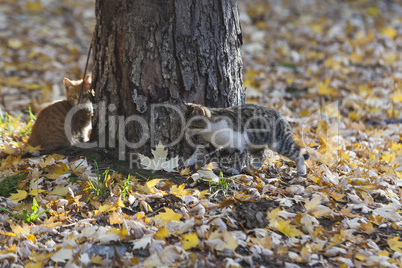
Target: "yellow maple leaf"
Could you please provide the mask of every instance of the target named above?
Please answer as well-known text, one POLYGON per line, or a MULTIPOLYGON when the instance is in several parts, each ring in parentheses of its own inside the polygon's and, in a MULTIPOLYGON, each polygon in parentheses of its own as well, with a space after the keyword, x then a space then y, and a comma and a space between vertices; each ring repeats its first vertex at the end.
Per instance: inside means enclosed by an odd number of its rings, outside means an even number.
POLYGON ((351 53, 348 58, 349 58, 352 63, 361 63, 364 59, 364 55, 363 53, 353 52, 352 51, 352 55, 351 53))
POLYGON ((136 215, 136 216, 138 220, 144 218, 145 218, 145 214, 142 210, 141 212, 137 212, 136 215))
POLYGON ((122 200, 122 198, 120 195, 118 201, 113 204, 113 207, 117 209, 117 208, 121 207, 125 208, 125 206, 122 200))
POLYGON ((23 234, 27 236, 28 236, 31 230, 31 226, 27 224, 23 223, 21 227, 21 225, 10 225, 10 227, 14 233, 18 236, 19 234, 23 234))
POLYGON ((13 155, 18 153, 18 150, 17 143, 8 142, 4 142, 2 148, 1 148, 4 153, 8 155, 13 155))
POLYGON ((320 204, 322 200, 322 197, 318 196, 317 196, 312 199, 313 200, 307 201, 306 200, 305 207, 308 213, 313 215, 315 217, 320 218, 324 216, 330 215, 332 214, 332 210, 329 208, 320 204))
MULTIPOLYGON (((36 251, 32 251, 31 255, 32 254, 29 258, 31 260, 35 262, 35 264, 36 265, 29 266, 31 267, 43 267, 44 265, 43 261, 44 262, 48 261, 48 260, 54 253, 55 252, 43 253, 39 251, 37 253, 36 251), (36 264, 39 264, 41 266, 37 266, 36 264)), ((27 267, 28 267, 28 266, 24 266, 27 267)))
POLYGON ((388 244, 391 249, 396 252, 401 253, 402 253, 402 241, 399 241, 400 237, 398 235, 397 237, 389 238, 387 241, 388 244))
POLYGON ((160 219, 164 221, 160 224, 164 224, 169 221, 180 221, 180 218, 183 216, 180 214, 175 213, 172 209, 168 208, 165 208, 165 210, 166 212, 159 213, 157 216, 155 216, 156 219, 160 219))
MULTIPOLYGON (((0 234, 3 235, 13 237, 17 236, 16 235, 16 234, 12 232, 8 232, 0 231, 0 234)), ((0 253, 1 255, 1 250, 0 253)), ((14 245, 16 245, 15 243, 14 245)))
POLYGON ((327 247, 329 248, 337 245, 342 243, 346 238, 348 236, 348 232, 341 229, 339 234, 334 234, 330 239, 330 243, 327 247))
POLYGON ((360 261, 365 261, 367 258, 367 256, 361 252, 358 252, 354 255, 356 256, 354 257, 360 261))
POLYGON ((156 191, 152 189, 156 184, 163 180, 164 179, 153 179, 153 180, 146 182, 145 185, 144 184, 142 191, 143 189, 144 193, 149 194, 154 194, 155 192, 156 191))
POLYGON ((350 161, 350 155, 347 153, 343 151, 340 152, 340 157, 345 160, 348 161, 350 161))
POLYGON ((120 239, 124 238, 127 234, 127 231, 125 227, 124 227, 121 229, 113 228, 107 231, 107 234, 112 233, 116 234, 120 236, 120 239))
POLYGON ((402 94, 397 94, 395 91, 392 98, 392 101, 397 102, 402 102, 402 94))
POLYGON ((181 240, 182 246, 181 246, 184 250, 188 250, 189 249, 197 246, 199 242, 198 237, 196 233, 190 233, 192 234, 188 234, 182 235, 182 239, 181 240))
POLYGON ((353 218, 359 217, 359 216, 353 213, 352 214, 353 207, 351 206, 346 206, 348 207, 343 207, 341 210, 341 214, 346 217, 353 218))
POLYGON ((267 217, 270 223, 270 228, 271 226, 272 228, 271 223, 273 223, 277 222, 279 218, 278 213, 280 210, 280 208, 277 208, 271 211, 267 211, 267 217))
POLYGON ((51 179, 55 179, 60 176, 70 172, 69 168, 64 163, 60 162, 56 163, 58 164, 51 165, 46 167, 46 171, 49 172, 45 176, 51 179))
POLYGON ((213 171, 214 170, 218 168, 218 164, 215 162, 212 162, 208 163, 204 168, 203 166, 203 170, 213 171))
POLYGON ((213 231, 215 232, 210 233, 209 237, 207 238, 210 240, 221 239, 223 236, 223 234, 217 230, 213 231))
POLYGON ((207 188, 206 190, 199 192, 197 195, 198 198, 201 199, 204 197, 205 197, 206 194, 209 194, 209 190, 207 188))
POLYGON ((384 65, 390 65, 394 63, 398 58, 399 54, 394 52, 395 51, 385 51, 381 54, 381 58, 383 61, 384 65))
POLYGON ((375 230, 372 223, 371 222, 367 222, 367 223, 362 222, 360 225, 359 229, 364 233, 368 234, 368 235, 372 234, 375 230))
POLYGON ((158 232, 154 234, 154 237, 157 239, 163 239, 169 234, 169 230, 164 228, 165 227, 160 227, 162 228, 159 228, 158 232))
POLYGON ((63 224, 57 217, 53 216, 52 216, 49 218, 44 220, 43 226, 50 228, 58 227, 63 225, 63 224))
POLYGON ((17 190, 17 193, 15 193, 11 194, 9 198, 13 201, 18 202, 24 199, 28 196, 28 193, 26 191, 22 190, 17 190))
POLYGON ((93 255, 90 260, 92 262, 90 263, 97 264, 103 266, 104 266, 104 260, 102 256, 98 255, 93 255))
POLYGON ((346 195, 346 194, 334 192, 334 191, 330 193, 330 196, 335 200, 339 202, 345 201, 343 199, 346 195))
POLYGON ((26 3, 25 6, 29 11, 35 12, 39 12, 43 10, 44 8, 41 2, 39 1, 30 1, 26 3))
POLYGON ((123 223, 122 218, 120 214, 114 211, 110 217, 108 218, 109 224, 113 225, 116 224, 121 224, 123 223))
POLYGON ((41 148, 41 146, 40 145, 35 147, 32 146, 28 144, 24 147, 24 152, 27 153, 31 154, 35 152, 36 150, 40 150, 41 148))
POLYGON ((113 205, 106 203, 108 204, 101 205, 99 208, 99 213, 106 212, 111 210, 115 210, 114 209, 113 205))
POLYGON ((385 27, 380 30, 380 33, 386 36, 391 39, 395 38, 396 34, 397 36, 397 31, 394 29, 390 27, 385 27))
POLYGON ((305 206, 306 210, 309 211, 315 210, 319 207, 318 206, 321 202, 322 198, 319 196, 317 196, 312 199, 308 201, 306 201, 305 206))
POLYGON ((321 33, 323 30, 323 25, 320 23, 311 23, 309 26, 314 33, 321 33))
POLYGON ((254 79, 252 79, 244 78, 243 81, 244 88, 248 88, 246 89, 253 87, 253 85, 254 79))
POLYGON ((383 251, 379 251, 378 256, 380 256, 389 257, 389 254, 387 250, 385 248, 383 251))
POLYGON ((49 165, 55 164, 56 162, 65 158, 65 156, 57 154, 52 154, 54 155, 47 156, 44 162, 42 159, 39 164, 41 168, 44 168, 49 165))
POLYGON ((178 188, 177 185, 173 185, 170 190, 170 193, 180 198, 184 196, 185 195, 190 195, 191 193, 191 191, 189 190, 184 190, 185 184, 181 184, 178 188))
POLYGON ((329 85, 331 81, 331 79, 330 78, 326 78, 324 82, 318 84, 318 91, 320 95, 324 95, 328 96, 329 95, 333 95, 334 91, 334 88, 330 88, 329 85))
POLYGON ((226 230, 224 230, 223 233, 223 237, 226 243, 228 248, 234 252, 238 245, 238 243, 233 236, 232 233, 226 230))
POLYGON ((402 153, 402 144, 400 143, 398 143, 394 142, 391 147, 391 151, 394 153, 402 153))
POLYGON ((180 172, 180 175, 185 176, 190 174, 191 173, 191 169, 188 167, 184 169, 183 168, 180 172))
POLYGON ((382 161, 385 161, 389 163, 394 161, 395 159, 396 158, 392 155, 387 153, 384 153, 381 158, 382 161))
POLYGON ((312 234, 315 228, 314 229, 313 217, 306 213, 303 213, 303 216, 300 218, 300 222, 303 226, 305 231, 306 231, 311 234, 312 234))
POLYGON ((8 47, 15 49, 18 49, 22 47, 23 46, 23 42, 21 40, 15 39, 12 39, 8 40, 8 47))
POLYGON ((41 193, 45 192, 45 190, 36 188, 33 188, 29 193, 29 195, 35 196, 41 193))
POLYGON ((275 229, 280 232, 289 237, 296 237, 301 235, 304 234, 300 231, 293 225, 288 221, 280 220, 277 225, 275 229))
POLYGON ((371 7, 368 7, 366 11, 368 15, 373 16, 375 16, 379 14, 379 10, 378 7, 374 6, 369 6, 371 7))
POLYGON ((372 88, 369 87, 365 85, 360 85, 359 84, 358 89, 361 95, 365 96, 369 95, 372 91, 372 88))
POLYGON ((11 246, 4 245, 4 249, 5 249, 4 251, 0 251, 0 254, 5 253, 16 253, 17 249, 17 244, 15 243, 11 246))
POLYGON ((30 242, 35 242, 36 240, 35 236, 31 234, 27 236, 28 240, 32 241, 30 242))
POLYGON ((354 121, 359 121, 361 117, 361 114, 357 112, 359 111, 355 110, 352 112, 351 112, 348 114, 348 118, 352 119, 354 121))
POLYGON ((67 186, 63 186, 60 185, 56 186, 53 190, 49 192, 49 194, 56 195, 64 196, 65 197, 67 195, 69 187, 67 186))

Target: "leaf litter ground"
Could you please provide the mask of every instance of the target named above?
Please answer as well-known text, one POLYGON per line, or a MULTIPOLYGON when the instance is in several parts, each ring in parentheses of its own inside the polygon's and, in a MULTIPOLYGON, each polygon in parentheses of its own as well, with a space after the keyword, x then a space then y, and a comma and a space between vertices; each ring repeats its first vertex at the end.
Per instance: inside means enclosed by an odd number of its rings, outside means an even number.
POLYGON ((401 106, 402 100, 402 4, 396 1, 239 1, 243 32, 244 83, 247 88, 248 102, 276 108, 288 116, 297 139, 310 155, 307 178, 295 178, 293 162, 273 154, 262 169, 241 176, 227 177, 210 170, 199 170, 195 175, 183 170, 176 173, 123 170, 108 159, 94 161, 94 157, 64 151, 48 156, 26 156, 36 150, 26 145, 34 117, 25 111, 32 107, 33 114, 52 100, 62 98, 61 81, 64 76, 76 78, 81 75, 95 19, 93 2, 72 0, 60 2, 36 1, 0 1, 1 50, 0 57, 1 134, 0 199, 0 263, 3 268, 12 264, 29 267, 56 266, 159 266, 240 267, 244 266, 287 267, 402 267, 402 218, 401 214, 402 158, 401 106), (211 186, 207 178, 211 178, 216 182, 211 186))

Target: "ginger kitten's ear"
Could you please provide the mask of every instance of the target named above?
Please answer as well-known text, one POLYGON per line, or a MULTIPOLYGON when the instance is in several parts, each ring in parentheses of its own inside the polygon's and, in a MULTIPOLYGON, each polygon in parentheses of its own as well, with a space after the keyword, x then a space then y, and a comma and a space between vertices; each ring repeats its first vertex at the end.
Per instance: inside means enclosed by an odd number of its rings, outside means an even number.
POLYGON ((89 89, 91 85, 92 81, 92 79, 91 75, 86 75, 85 79, 84 80, 85 85, 84 83, 85 88, 89 89))
POLYGON ((64 86, 66 90, 66 92, 70 90, 73 86, 73 85, 72 81, 67 78, 64 78, 63 81, 64 86))

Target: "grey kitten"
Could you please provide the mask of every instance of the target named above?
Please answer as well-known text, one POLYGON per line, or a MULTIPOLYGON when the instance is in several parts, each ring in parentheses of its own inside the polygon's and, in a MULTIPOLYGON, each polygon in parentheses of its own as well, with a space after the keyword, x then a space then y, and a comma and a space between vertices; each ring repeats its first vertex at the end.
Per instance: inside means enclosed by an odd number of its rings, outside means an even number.
POLYGON ((193 155, 184 162, 185 166, 193 165, 197 162, 197 158, 204 155, 208 152, 206 144, 209 144, 218 149, 233 149, 238 150, 240 154, 246 151, 251 158, 251 165, 258 169, 265 161, 265 156, 264 149, 268 148, 296 162, 298 175, 306 175, 306 169, 304 160, 309 158, 308 154, 301 155, 300 147, 295 141, 291 132, 290 126, 284 116, 276 110, 261 106, 248 104, 226 108, 210 108, 195 104, 190 103, 186 105, 185 119, 187 123, 186 128, 186 138, 196 135, 201 137, 202 142, 196 145, 196 149, 193 155))

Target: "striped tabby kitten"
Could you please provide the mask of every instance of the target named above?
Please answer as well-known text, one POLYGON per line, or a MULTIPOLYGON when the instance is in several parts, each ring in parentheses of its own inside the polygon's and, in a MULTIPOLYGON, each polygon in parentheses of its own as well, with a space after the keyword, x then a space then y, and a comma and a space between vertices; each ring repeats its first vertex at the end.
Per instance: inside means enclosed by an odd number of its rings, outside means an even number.
POLYGON ((91 128, 92 108, 92 104, 89 99, 90 94, 91 76, 87 75, 84 80, 73 81, 66 78, 63 81, 66 92, 66 96, 67 100, 62 100, 54 102, 40 111, 33 127, 31 135, 27 143, 34 147, 41 145, 41 153, 47 153, 54 150, 70 146, 76 143, 88 141, 91 128), (85 107, 76 111, 71 118, 66 118, 70 110, 78 104, 81 88, 83 82, 85 83, 83 89, 83 99, 82 103, 85 107), (71 119, 71 126, 68 121, 65 126, 65 119, 71 119), (70 140, 67 136, 66 132, 71 134, 70 140))
POLYGON ((306 169, 304 160, 309 158, 308 154, 301 155, 300 147, 294 140, 290 126, 285 117, 275 110, 265 107, 250 104, 246 104, 227 108, 209 108, 196 104, 188 104, 186 107, 185 119, 187 123, 186 132, 187 137, 195 135, 200 136, 203 144, 198 144, 194 153, 190 158, 185 161, 185 166, 194 165, 197 161, 197 156, 203 155, 207 153, 205 144, 209 144, 218 149, 235 149, 242 153, 245 151, 249 154, 252 167, 259 168, 265 161, 265 156, 264 149, 268 148, 296 162, 298 175, 306 175, 306 169))

